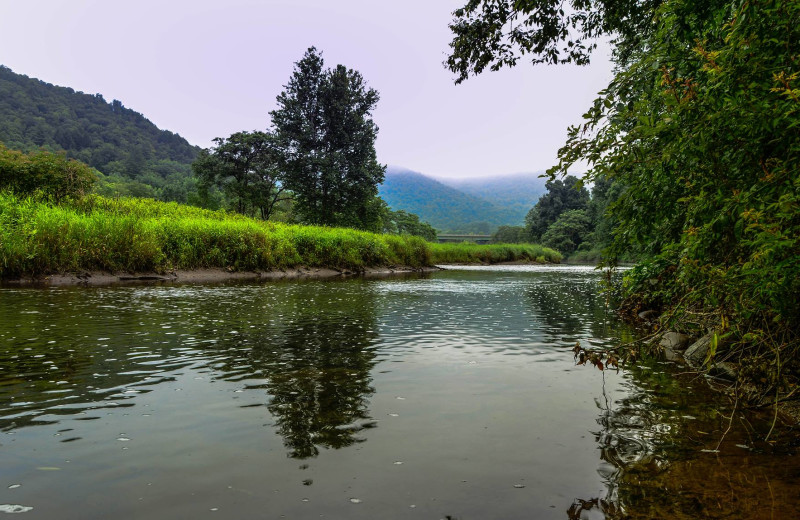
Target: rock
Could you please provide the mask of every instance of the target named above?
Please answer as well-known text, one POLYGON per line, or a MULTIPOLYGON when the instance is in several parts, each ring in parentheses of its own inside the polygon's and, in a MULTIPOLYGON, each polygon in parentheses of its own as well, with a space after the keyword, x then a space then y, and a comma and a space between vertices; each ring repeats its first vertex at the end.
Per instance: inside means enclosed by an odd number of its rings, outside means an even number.
POLYGON ((710 372, 709 372, 712 376, 731 381, 735 381, 737 378, 737 370, 736 366, 732 363, 726 362, 717 362, 712 365, 710 372))
POLYGON ((709 348, 712 336, 711 334, 707 334, 695 342, 688 348, 684 354, 685 358, 690 365, 696 368, 701 367, 708 353, 709 348))
POLYGON ((683 356, 678 352, 669 347, 663 347, 663 350, 666 360, 674 362, 681 363, 685 362, 683 356))
POLYGON ((645 310, 638 313, 638 317, 643 320, 648 321, 653 321, 658 316, 658 312, 654 310, 645 310))
POLYGON ((669 348, 673 350, 680 351, 685 350, 691 339, 690 337, 684 334, 675 332, 667 332, 661 336, 659 344, 663 349, 669 348))

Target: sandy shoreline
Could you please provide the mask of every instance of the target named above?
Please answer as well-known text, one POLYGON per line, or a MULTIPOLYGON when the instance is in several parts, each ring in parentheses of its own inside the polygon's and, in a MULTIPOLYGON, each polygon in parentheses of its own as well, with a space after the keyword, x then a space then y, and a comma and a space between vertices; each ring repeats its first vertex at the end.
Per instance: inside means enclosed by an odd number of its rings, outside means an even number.
POLYGON ((6 280, 0 281, 0 286, 92 286, 126 284, 159 283, 211 283, 238 280, 244 281, 298 279, 329 279, 358 276, 377 277, 437 271, 441 269, 436 267, 414 268, 402 266, 372 267, 357 271, 342 269, 300 267, 273 271, 231 271, 219 268, 211 268, 191 270, 177 270, 164 273, 149 272, 145 273, 112 273, 96 271, 77 273, 66 273, 35 277, 6 280))

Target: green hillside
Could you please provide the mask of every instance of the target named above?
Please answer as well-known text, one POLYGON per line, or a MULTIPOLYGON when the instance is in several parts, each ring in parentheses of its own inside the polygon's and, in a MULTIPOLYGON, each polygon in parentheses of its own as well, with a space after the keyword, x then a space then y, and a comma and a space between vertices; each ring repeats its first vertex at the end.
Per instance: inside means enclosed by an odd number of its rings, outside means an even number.
POLYGON ((65 151, 68 156, 86 163, 104 173, 99 190, 127 194, 154 197, 185 202, 189 193, 194 190, 194 179, 189 166, 200 150, 175 133, 160 129, 141 114, 126 107, 117 99, 109 103, 99 94, 90 95, 15 73, 7 67, 0 65, 0 141, 9 148, 27 151, 42 148, 52 151, 65 151))
POLYGON ((505 181, 494 187, 491 179, 482 179, 482 183, 467 184, 469 190, 474 190, 472 194, 417 172, 398 167, 391 166, 387 168, 384 184, 379 187, 379 195, 394 209, 400 209, 415 213, 440 231, 449 232, 487 234, 492 232, 502 225, 521 225, 527 212, 534 204, 539 194, 526 196, 522 194, 515 199, 504 194, 510 184, 505 181), (529 199, 533 201, 528 205, 522 201, 529 199), (480 192, 488 196, 479 196, 480 192), (492 199, 499 202, 493 204, 492 199))
POLYGON ((545 172, 533 172, 491 177, 483 177, 459 179, 436 179, 444 184, 468 194, 488 201, 495 205, 515 213, 520 224, 525 216, 543 194, 547 192, 545 184, 547 180, 538 176, 545 172))

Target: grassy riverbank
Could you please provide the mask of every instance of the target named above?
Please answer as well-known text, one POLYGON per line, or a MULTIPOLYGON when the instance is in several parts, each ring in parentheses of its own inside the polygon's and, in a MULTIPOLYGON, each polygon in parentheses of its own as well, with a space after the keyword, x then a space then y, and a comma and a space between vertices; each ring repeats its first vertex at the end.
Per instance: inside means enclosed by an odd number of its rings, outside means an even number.
POLYGON ((92 196, 67 205, 54 205, 23 197, 0 193, 0 277, 5 278, 91 270, 139 272, 162 272, 174 269, 226 268, 233 270, 271 270, 301 266, 358 270, 373 266, 392 266, 424 267, 432 264, 431 252, 426 242, 418 237, 381 235, 347 229, 289 225, 259 221, 223 212, 214 212, 172 203, 164 203, 146 199, 114 199, 92 196))
POLYGON ((556 263, 561 263, 562 255, 553 249, 534 244, 503 244, 481 245, 463 242, 465 243, 458 243, 430 244, 434 263, 441 264, 453 263, 458 264, 483 263, 493 264, 507 262, 556 263))
POLYGON ((536 246, 480 246, 473 244, 431 244, 418 237, 376 234, 348 229, 293 225, 262 221, 224 212, 215 212, 178 204, 158 202, 148 199, 115 199, 91 196, 66 204, 56 205, 3 192, 0 196, 0 278, 32 277, 57 273, 89 271, 126 272, 160 272, 212 268, 221 268, 236 271, 268 271, 304 266, 360 271, 372 267, 389 266, 424 267, 439 263, 493 263, 507 261, 527 261, 558 262, 558 253, 536 246))

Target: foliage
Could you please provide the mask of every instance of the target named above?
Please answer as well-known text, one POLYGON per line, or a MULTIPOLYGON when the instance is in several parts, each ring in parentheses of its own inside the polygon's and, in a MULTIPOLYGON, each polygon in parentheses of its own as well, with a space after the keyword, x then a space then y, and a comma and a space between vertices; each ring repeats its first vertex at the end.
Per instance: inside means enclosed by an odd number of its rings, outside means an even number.
POLYGON ((46 275, 52 273, 93 270, 116 271, 160 271, 213 267, 241 270, 267 270, 304 266, 359 270, 371 266, 401 265, 415 267, 431 265, 431 253, 427 243, 419 237, 380 235, 348 229, 290 225, 256 220, 239 215, 144 199, 111 199, 98 196, 89 196, 73 203, 55 206, 30 197, 22 197, 3 191, 0 195, 0 278, 46 275))
POLYGON ((10 190, 21 195, 40 193, 50 198, 55 202, 71 197, 81 197, 88 191, 96 178, 94 173, 87 165, 75 160, 68 159, 62 154, 56 154, 44 151, 32 152, 27 154, 17 151, 9 150, 0 143, 0 190, 10 190))
POLYGON ((548 227, 541 240, 542 244, 546 246, 557 250, 565 255, 569 255, 577 250, 579 246, 588 239, 593 230, 592 222, 586 210, 569 210, 562 213, 554 223, 548 227))
POLYGON ((324 69, 324 62, 320 53, 312 46, 296 65, 285 90, 277 97, 278 108, 270 113, 282 159, 283 180, 285 187, 293 192, 296 198, 298 211, 306 221, 313 224, 362 228, 375 227, 375 220, 370 220, 369 203, 377 194, 377 185, 383 180, 385 167, 378 164, 374 145, 378 129, 371 117, 379 98, 377 91, 367 87, 361 73, 338 64, 334 69, 324 69))
POLYGON ((142 115, 124 106, 120 101, 114 100, 109 104, 100 94, 92 95, 86 94, 14 73, 8 67, 0 66, 0 141, 10 148, 26 151, 43 149, 54 152, 65 151, 68 157, 79 160, 102 172, 109 177, 101 177, 96 186, 100 191, 132 196, 137 190, 162 199, 186 202, 195 190, 189 165, 195 158, 199 150, 177 134, 159 129, 142 115))
POLYGON ((528 236, 530 241, 539 241, 550 225, 557 221, 561 214, 570 210, 582 210, 588 207, 590 196, 582 181, 573 176, 567 176, 563 181, 559 179, 550 180, 546 183, 547 193, 543 195, 529 212, 525 219, 528 236))
POLYGON ((630 48, 636 47, 651 31, 650 20, 647 15, 665 0, 572 0, 565 2, 550 0, 469 0, 464 7, 454 11, 454 19, 449 26, 454 35, 450 45, 452 50, 445 63, 448 68, 457 74, 456 83, 460 83, 473 74, 479 74, 487 68, 494 71, 503 67, 516 65, 521 55, 529 54, 532 64, 574 63, 582 66, 589 63, 591 53, 596 47, 596 38, 605 35, 612 35, 617 57, 624 61, 630 48))
MULTIPOLYGON (((560 152, 560 162, 550 173, 563 174, 579 160, 592 164, 588 179, 606 178, 617 184, 621 191, 609 207, 615 229, 610 254, 617 256, 634 251, 645 259, 627 278, 628 305, 661 306, 667 310, 661 324, 701 334, 711 329, 721 341, 709 358, 742 361, 740 375, 776 395, 791 390, 786 375, 798 372, 800 313, 800 146, 798 130, 800 103, 800 4, 790 0, 713 1, 664 0, 653 2, 629 2, 635 17, 611 17, 607 2, 584 4, 597 9, 602 33, 606 27, 619 31, 615 38, 616 76, 584 116, 584 123, 570 129, 568 141, 560 152)), ((478 40, 476 54, 458 53, 453 59, 466 59, 467 69, 479 72, 487 63, 480 51, 488 52, 494 64, 514 64, 507 54, 530 51, 546 59, 547 51, 513 39, 514 29, 489 24, 489 36, 478 40), (501 33, 508 45, 493 49, 485 45, 501 33)), ((471 2, 491 10, 504 1, 471 2)), ((557 32, 550 41, 569 41, 569 35, 557 32)), ((514 3, 518 6, 536 6, 543 2, 529 0, 514 3)), ((599 33, 577 26, 583 36, 594 37, 599 33)), ((527 19, 535 23, 537 14, 529 10, 527 19)))
POLYGON ((234 133, 228 139, 220 138, 213 139, 217 146, 209 150, 201 151, 198 158, 191 167, 203 186, 215 186, 228 195, 235 203, 235 210, 242 214, 251 214, 254 210, 262 220, 268 220, 276 204, 282 199, 281 194, 284 190, 281 184, 281 175, 278 167, 279 158, 274 136, 268 133, 256 131, 234 133))
POLYGON ((500 226, 492 236, 492 243, 499 244, 501 243, 506 244, 523 243, 527 242, 528 235, 524 226, 500 226))
POLYGON ((557 251, 535 244, 500 244, 480 245, 463 241, 462 243, 436 243, 430 244, 434 264, 460 264, 483 263, 491 264, 505 262, 560 263, 562 256, 557 251))
POLYGON ((428 241, 432 242, 436 240, 437 236, 436 230, 432 226, 426 222, 421 222, 418 215, 401 210, 397 211, 388 210, 384 223, 384 232, 393 234, 418 236, 428 241))

